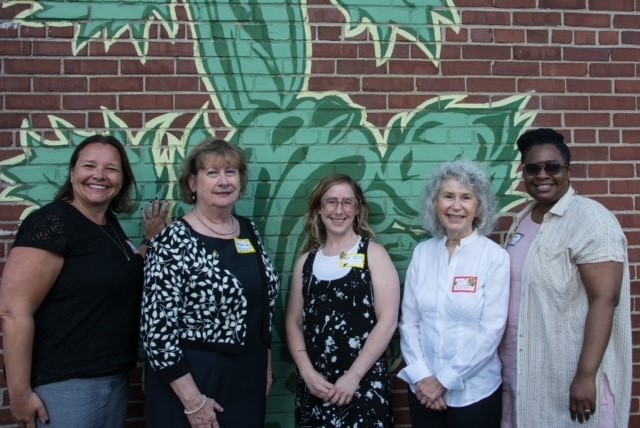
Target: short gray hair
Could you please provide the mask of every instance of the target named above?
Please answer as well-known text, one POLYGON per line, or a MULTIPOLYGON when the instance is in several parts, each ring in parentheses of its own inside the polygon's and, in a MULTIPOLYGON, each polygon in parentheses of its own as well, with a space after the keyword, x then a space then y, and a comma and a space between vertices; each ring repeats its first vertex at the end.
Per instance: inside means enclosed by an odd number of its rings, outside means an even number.
POLYGON ((473 225, 477 230, 479 234, 486 236, 492 233, 497 217, 497 205, 495 195, 491 189, 491 183, 489 177, 481 167, 475 162, 467 160, 455 160, 440 165, 432 174, 423 194, 422 203, 421 222, 423 227, 434 237, 446 236, 446 232, 437 215, 437 199, 445 181, 454 179, 472 190, 478 200, 478 206, 473 225))

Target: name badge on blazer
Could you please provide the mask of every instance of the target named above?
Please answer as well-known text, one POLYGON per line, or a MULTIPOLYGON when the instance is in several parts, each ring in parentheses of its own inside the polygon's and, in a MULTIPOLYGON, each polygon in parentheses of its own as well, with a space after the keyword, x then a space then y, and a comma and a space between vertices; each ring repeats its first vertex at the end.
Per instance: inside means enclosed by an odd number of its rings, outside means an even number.
POLYGON ((239 254, 244 254, 255 253, 256 251, 251 242, 249 239, 235 238, 234 239, 236 250, 239 254))
POLYGON ((455 276, 453 282, 452 292, 475 293, 477 288, 478 281, 478 277, 474 276, 455 276))

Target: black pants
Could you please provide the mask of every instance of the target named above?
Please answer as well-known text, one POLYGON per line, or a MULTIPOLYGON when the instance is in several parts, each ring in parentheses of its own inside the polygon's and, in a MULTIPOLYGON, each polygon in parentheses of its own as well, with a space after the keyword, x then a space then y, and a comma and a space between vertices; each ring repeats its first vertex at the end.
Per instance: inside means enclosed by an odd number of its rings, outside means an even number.
POLYGON ((501 386, 496 391, 489 396, 475 403, 462 407, 449 407, 445 410, 441 411, 432 410, 427 408, 420 403, 416 396, 410 389, 408 390, 410 413, 413 428, 500 428, 502 408, 502 397, 501 386))

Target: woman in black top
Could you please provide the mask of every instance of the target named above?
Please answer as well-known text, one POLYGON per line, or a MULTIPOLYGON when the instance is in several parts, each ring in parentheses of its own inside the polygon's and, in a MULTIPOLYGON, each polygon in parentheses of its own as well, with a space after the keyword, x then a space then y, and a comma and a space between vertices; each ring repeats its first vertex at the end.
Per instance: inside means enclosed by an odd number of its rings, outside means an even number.
POLYGON ((265 251, 254 222, 232 213, 236 202, 245 189, 248 181, 247 164, 242 150, 222 140, 207 140, 194 149, 186 160, 180 180, 180 188, 183 201, 194 205, 192 210, 165 229, 151 244, 146 262, 142 312, 142 338, 148 361, 145 373, 145 417, 147 426, 155 428, 211 427, 254 428, 264 426, 266 397, 272 382, 270 344, 273 310, 279 286, 279 277, 265 251))
POLYGON ((116 138, 96 135, 86 139, 76 147, 70 161, 68 178, 52 202, 29 215, 20 227, 5 267, 0 290, 0 314, 3 322, 4 356, 11 411, 17 421, 27 427, 46 422, 55 427, 119 427, 124 425, 128 391, 127 372, 137 361, 137 337, 143 261, 135 246, 128 240, 114 213, 131 211, 130 194, 136 183, 123 146, 116 138))

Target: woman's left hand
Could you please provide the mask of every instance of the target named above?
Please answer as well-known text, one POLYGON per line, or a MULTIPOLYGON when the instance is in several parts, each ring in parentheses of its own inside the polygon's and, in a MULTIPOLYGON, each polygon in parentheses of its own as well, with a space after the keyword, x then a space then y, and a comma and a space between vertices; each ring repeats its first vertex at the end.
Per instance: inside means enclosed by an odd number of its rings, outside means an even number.
POLYGON ((579 423, 582 423, 589 420, 596 410, 596 394, 595 377, 576 374, 570 386, 570 414, 573 421, 577 419, 579 423))
POLYGON ((430 408, 438 398, 442 397, 446 390, 446 389, 439 381, 435 376, 431 376, 425 378, 421 380, 416 384, 416 388, 415 393, 417 398, 423 406, 430 408))
POLYGON ((169 202, 162 202, 156 199, 150 203, 148 208, 142 210, 142 214, 145 232, 145 239, 151 239, 161 232, 167 224, 167 220, 170 204, 169 202))
POLYGON ((332 404, 340 406, 345 405, 350 403, 359 385, 360 378, 348 371, 338 379, 327 394, 327 401, 330 401, 332 404))

